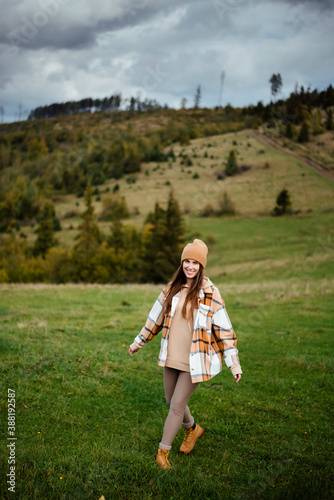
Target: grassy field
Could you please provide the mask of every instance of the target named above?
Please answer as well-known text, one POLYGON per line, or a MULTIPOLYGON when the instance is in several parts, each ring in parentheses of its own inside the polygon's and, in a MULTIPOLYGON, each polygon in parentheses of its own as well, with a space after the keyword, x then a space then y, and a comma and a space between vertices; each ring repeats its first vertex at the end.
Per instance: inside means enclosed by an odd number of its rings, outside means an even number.
POLYGON ((333 494, 333 436, 332 432, 333 384, 332 334, 334 325, 333 314, 334 214, 316 213, 306 216, 218 219, 188 219, 188 238, 197 235, 211 242, 207 274, 219 287, 238 337, 238 345, 244 376, 237 386, 227 368, 209 382, 200 384, 190 401, 190 409, 206 432, 190 456, 182 456, 178 450, 183 438, 182 431, 176 438, 170 455, 173 471, 160 471, 155 464, 155 455, 168 409, 164 401, 161 368, 156 365, 160 342, 157 338, 132 358, 127 354, 128 346, 144 323, 149 310, 161 287, 150 285, 99 286, 95 285, 1 285, 0 329, 2 437, 0 498, 16 497, 7 488, 7 388, 16 390, 16 496, 21 499, 100 499, 175 499, 330 499, 333 494))
POLYGON ((273 137, 279 141, 283 145, 291 150, 299 153, 325 166, 329 171, 334 172, 334 145, 332 132, 328 131, 318 135, 312 136, 309 142, 301 144, 296 141, 293 141, 281 136, 278 132, 273 131, 273 129, 267 129, 266 133, 269 137, 273 137))

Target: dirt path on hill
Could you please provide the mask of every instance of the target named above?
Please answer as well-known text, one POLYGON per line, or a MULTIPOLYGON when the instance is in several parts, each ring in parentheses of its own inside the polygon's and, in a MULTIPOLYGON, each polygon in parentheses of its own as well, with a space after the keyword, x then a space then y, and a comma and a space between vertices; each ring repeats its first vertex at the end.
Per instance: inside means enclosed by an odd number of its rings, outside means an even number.
POLYGON ((321 175, 327 179, 334 180, 334 172, 330 171, 325 165, 312 160, 301 154, 290 150, 284 147, 275 139, 266 137, 260 132, 256 130, 251 130, 251 133, 257 137, 261 142, 270 147, 286 154, 298 160, 305 165, 310 168, 316 171, 321 175))

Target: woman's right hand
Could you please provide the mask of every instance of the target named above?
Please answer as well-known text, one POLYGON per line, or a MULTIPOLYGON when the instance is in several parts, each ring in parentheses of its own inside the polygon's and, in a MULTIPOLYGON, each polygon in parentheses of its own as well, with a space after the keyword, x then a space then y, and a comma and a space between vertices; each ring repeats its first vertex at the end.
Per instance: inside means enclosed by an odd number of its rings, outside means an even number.
POLYGON ((136 352, 140 349, 133 346, 130 346, 129 349, 129 353, 131 357, 135 352, 136 352))

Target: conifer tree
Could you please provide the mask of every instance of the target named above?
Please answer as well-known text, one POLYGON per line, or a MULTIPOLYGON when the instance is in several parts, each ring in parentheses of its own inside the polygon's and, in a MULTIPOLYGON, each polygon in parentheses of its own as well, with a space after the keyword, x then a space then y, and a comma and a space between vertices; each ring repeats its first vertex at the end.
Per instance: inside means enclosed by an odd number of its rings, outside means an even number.
POLYGON ((285 188, 278 194, 276 201, 276 205, 273 210, 272 215, 283 215, 291 212, 291 206, 292 204, 290 195, 289 191, 285 188))
POLYGON ((84 250, 87 254, 99 244, 101 240, 101 236, 100 231, 98 227, 94 213, 94 207, 92 204, 92 192, 91 185, 92 184, 88 183, 85 190, 84 197, 86 208, 82 215, 83 223, 79 226, 80 232, 77 238, 78 242, 74 249, 79 249, 84 250))
POLYGON ((235 151, 233 150, 231 150, 228 159, 227 164, 225 170, 225 174, 228 176, 232 176, 238 173, 238 168, 235 151))
POLYGON ((118 219, 113 221, 111 228, 111 233, 108 239, 108 245, 113 248, 115 249, 116 254, 117 254, 119 250, 124 248, 124 239, 123 226, 122 221, 118 219))
POLYGON ((309 137, 309 128, 306 122, 304 121, 301 127, 298 138, 298 142, 300 143, 309 142, 310 138, 309 137))
POLYGON ((85 281, 90 281, 93 268, 93 259, 99 248, 102 238, 94 213, 94 207, 92 204, 92 193, 91 184, 88 182, 84 195, 86 209, 82 215, 83 223, 79 226, 80 232, 76 239, 78 241, 74 248, 74 259, 76 266, 78 278, 85 281))
POLYGON ((37 239, 34 245, 33 252, 36 255, 42 255, 44 259, 46 252, 51 248, 56 245, 57 241, 54 237, 54 221, 55 211, 53 203, 50 201, 45 201, 40 214, 38 221, 38 226, 36 230, 37 239))
POLYGON ((143 262, 143 269, 142 280, 145 282, 165 282, 169 280, 174 272, 180 264, 180 253, 183 241, 184 222, 178 204, 171 191, 168 202, 167 210, 162 209, 157 202, 154 211, 147 217, 146 222, 151 225, 149 233, 144 241, 143 262))
POLYGON ((277 75, 275 74, 272 75, 269 81, 270 84, 271 82, 271 92, 274 97, 280 92, 283 84, 282 78, 279 72, 277 75))

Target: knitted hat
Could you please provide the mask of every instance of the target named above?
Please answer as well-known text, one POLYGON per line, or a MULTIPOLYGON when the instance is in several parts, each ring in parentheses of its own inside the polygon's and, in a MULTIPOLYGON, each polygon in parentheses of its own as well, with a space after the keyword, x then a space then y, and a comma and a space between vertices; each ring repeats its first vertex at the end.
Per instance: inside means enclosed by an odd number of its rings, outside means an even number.
POLYGON ((186 259, 190 259, 195 260, 201 264, 205 268, 207 261, 207 257, 208 249, 205 243, 202 240, 196 239, 191 243, 187 244, 184 248, 181 257, 181 263, 186 259))

